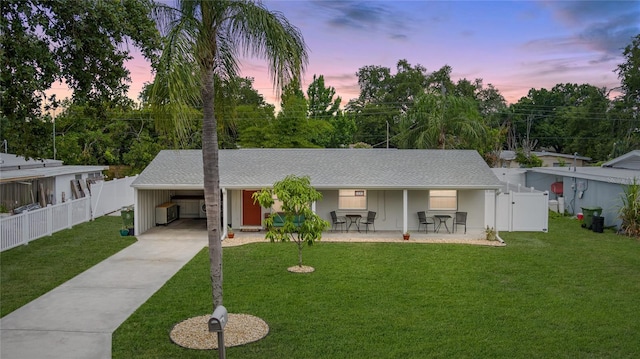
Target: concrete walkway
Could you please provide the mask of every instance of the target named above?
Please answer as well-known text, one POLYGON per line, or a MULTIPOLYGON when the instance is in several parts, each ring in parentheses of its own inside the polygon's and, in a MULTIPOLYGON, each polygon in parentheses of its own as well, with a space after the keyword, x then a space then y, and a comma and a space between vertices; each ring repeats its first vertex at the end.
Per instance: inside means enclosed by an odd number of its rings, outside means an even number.
POLYGON ((34 359, 111 358, 111 335, 126 319, 202 249, 206 244, 206 235, 176 237, 139 235, 137 242, 33 301, 0 319, 0 359, 34 359))

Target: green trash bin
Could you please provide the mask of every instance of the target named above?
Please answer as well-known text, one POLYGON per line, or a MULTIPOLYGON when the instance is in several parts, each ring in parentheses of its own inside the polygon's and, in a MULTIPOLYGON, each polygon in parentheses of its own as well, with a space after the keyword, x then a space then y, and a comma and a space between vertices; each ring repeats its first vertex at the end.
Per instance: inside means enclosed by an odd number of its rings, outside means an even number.
POLYGON ((123 222, 123 226, 126 228, 133 228, 134 224, 134 210, 132 206, 130 207, 123 207, 121 210, 121 215, 123 222))
POLYGON ((594 216, 600 216, 602 213, 602 208, 600 207, 582 207, 583 214, 584 216, 584 220, 582 226, 583 228, 592 229, 593 219, 594 216))

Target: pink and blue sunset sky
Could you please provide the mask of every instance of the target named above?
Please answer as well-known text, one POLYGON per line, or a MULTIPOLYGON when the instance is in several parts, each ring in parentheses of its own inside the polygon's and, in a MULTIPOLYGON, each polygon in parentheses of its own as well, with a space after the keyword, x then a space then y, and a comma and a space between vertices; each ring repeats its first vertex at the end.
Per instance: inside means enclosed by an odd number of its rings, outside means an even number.
MULTIPOLYGON (((345 103, 359 95, 356 73, 362 66, 373 65, 389 67, 394 75, 397 61, 404 58, 413 66, 420 64, 432 72, 447 64, 453 68, 452 80, 482 78, 484 84, 493 84, 511 104, 516 102, 532 88, 550 88, 559 83, 586 83, 612 90, 621 84, 614 69, 624 61, 622 51, 640 31, 640 0, 624 0, 620 1, 263 1, 269 10, 282 12, 289 21, 300 29, 309 49, 309 62, 303 82, 305 92, 314 74, 325 76, 325 85, 334 87, 345 103)), ((255 78, 254 86, 269 103, 278 104, 264 62, 254 59, 242 59, 242 75, 255 78)), ((144 83, 152 81, 153 75, 147 62, 139 56, 128 63, 132 80, 129 96, 136 99, 144 83)))

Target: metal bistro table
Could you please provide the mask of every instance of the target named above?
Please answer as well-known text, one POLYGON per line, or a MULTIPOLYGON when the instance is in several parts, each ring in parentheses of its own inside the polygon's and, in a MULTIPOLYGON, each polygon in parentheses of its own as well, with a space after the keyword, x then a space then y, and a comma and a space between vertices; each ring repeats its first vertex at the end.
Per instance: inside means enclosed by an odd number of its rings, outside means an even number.
POLYGON ((452 218, 452 216, 450 215, 434 215, 433 217, 438 220, 437 227, 436 225, 435 232, 438 233, 440 228, 442 224, 444 224, 447 231, 447 233, 451 233, 447 225, 447 220, 452 218))
POLYGON ((345 217, 347 218, 348 222, 348 223, 346 231, 348 232, 352 224, 355 224, 358 231, 359 233, 360 231, 359 226, 359 222, 362 217, 362 215, 358 214, 346 214, 345 217))

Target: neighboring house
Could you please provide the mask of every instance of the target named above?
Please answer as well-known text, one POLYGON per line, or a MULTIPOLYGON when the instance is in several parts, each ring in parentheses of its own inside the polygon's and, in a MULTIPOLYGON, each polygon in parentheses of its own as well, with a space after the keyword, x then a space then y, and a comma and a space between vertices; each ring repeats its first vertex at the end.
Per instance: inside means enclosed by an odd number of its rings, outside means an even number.
POLYGON ((583 207, 601 207, 605 226, 618 226, 622 223, 618 216, 618 212, 622 205, 621 198, 624 193, 625 186, 631 183, 635 179, 640 182, 640 150, 635 150, 608 162, 599 167, 541 167, 527 169, 526 178, 526 186, 543 190, 552 190, 552 188, 560 188, 565 205, 565 209, 572 214, 581 213, 583 207))
MULTIPOLYGON (((427 215, 452 214, 456 211, 468 212, 468 230, 481 230, 487 227, 495 227, 495 213, 496 195, 502 184, 477 152, 468 150, 335 149, 241 149, 219 151, 220 186, 223 204, 223 225, 230 224, 234 229, 262 227, 264 218, 272 210, 262 208, 253 202, 251 195, 260 189, 270 187, 276 182, 291 174, 310 177, 312 186, 322 193, 323 199, 313 204, 313 210, 329 222, 331 211, 337 211, 338 215, 359 214, 366 217, 367 211, 376 211, 375 230, 401 231, 418 229, 417 211, 427 211, 427 215)), ((203 187, 202 151, 198 150, 163 150, 157 156, 132 184, 135 191, 135 221, 136 233, 143 233, 166 219, 156 219, 155 209, 170 201, 179 205, 179 216, 183 218, 205 217, 203 187)))
POLYGON ((86 181, 90 179, 102 179, 102 171, 109 168, 106 166, 72 166, 63 165, 63 161, 47 159, 41 160, 28 159, 14 154, 0 153, 0 204, 10 210, 19 209, 24 206, 36 204, 41 207, 51 204, 61 203, 67 200, 85 196, 86 181))
POLYGON ((542 167, 571 167, 573 166, 582 167, 588 164, 591 159, 590 157, 579 156, 576 154, 565 154, 552 152, 542 151, 533 151, 532 153, 542 160, 542 167))
MULTIPOLYGON (((579 156, 576 154, 566 154, 543 151, 532 151, 531 153, 538 157, 542 162, 542 167, 568 167, 572 166, 583 167, 592 159, 589 157, 579 156)), ((515 151, 503 151, 500 155, 500 166, 506 168, 519 168, 520 164, 515 159, 515 151)))

